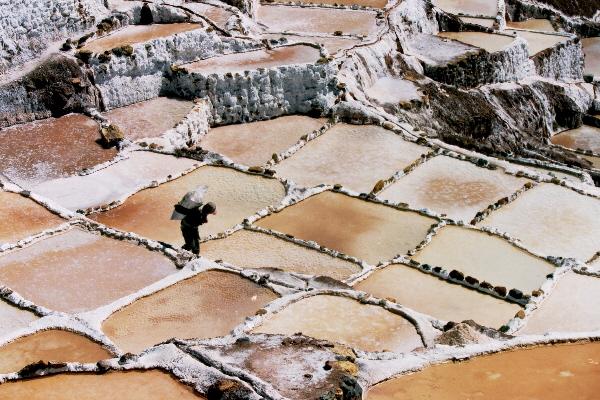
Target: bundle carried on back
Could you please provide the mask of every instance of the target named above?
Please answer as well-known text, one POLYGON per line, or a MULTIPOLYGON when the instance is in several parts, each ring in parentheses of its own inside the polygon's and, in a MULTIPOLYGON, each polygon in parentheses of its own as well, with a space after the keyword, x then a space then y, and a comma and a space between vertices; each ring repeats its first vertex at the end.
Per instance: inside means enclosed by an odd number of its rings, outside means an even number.
MULTIPOLYGON (((179 202, 178 204, 183 207, 187 209, 191 209, 199 207, 203 204, 203 199, 208 190, 208 186, 201 186, 196 189, 187 193, 179 202)), ((174 210, 171 216, 171 220, 181 220, 186 216, 174 210)))

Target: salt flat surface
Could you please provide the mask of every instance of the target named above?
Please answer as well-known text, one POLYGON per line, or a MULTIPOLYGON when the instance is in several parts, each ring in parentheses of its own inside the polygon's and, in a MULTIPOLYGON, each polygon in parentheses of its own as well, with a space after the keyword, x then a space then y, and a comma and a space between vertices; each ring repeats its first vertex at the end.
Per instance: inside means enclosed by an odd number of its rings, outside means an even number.
POLYGON ((0 300, 0 336, 6 335, 12 332, 25 327, 31 322, 39 318, 32 313, 21 309, 1 299, 0 300))
POLYGON ((557 285, 541 305, 528 319, 523 329, 519 330, 518 334, 543 334, 549 332, 584 332, 600 330, 600 298, 598 294, 600 290, 600 278, 591 277, 570 273, 561 278, 557 285))
POLYGON ((267 26, 271 32, 281 32, 288 31, 292 32, 321 33, 332 34, 337 31, 341 31, 343 34, 362 35, 368 36, 376 31, 375 12, 342 9, 318 8, 306 8, 271 5, 263 5, 258 10, 257 17, 257 21, 267 26))
POLYGON ((11 127, 0 130, 0 172, 18 184, 28 189, 38 183, 57 178, 74 174, 81 170, 113 159, 117 153, 116 149, 104 149, 94 141, 100 138, 100 127, 95 121, 88 117, 80 114, 71 114, 58 118, 52 118, 11 127))
POLYGON ((513 28, 526 29, 541 31, 551 32, 555 32, 555 29, 549 19, 528 19, 528 20, 517 22, 507 21, 507 27, 513 28))
POLYGON ((404 140, 398 135, 381 127, 372 125, 360 125, 338 124, 327 131, 321 136, 311 141, 295 154, 289 158, 284 160, 274 168, 279 176, 289 179, 302 186, 311 187, 324 183, 331 184, 339 183, 355 191, 362 192, 370 192, 378 180, 388 178, 416 160, 423 154, 428 153, 429 149, 404 140))
POLYGON ((250 268, 276 268, 288 271, 312 275, 324 275, 340 280, 346 279, 351 275, 360 271, 360 267, 355 264, 336 258, 312 249, 307 248, 267 234, 245 230, 241 230, 223 239, 213 240, 202 244, 202 256, 213 260, 220 259, 239 267, 250 268))
POLYGON ((521 308, 516 305, 457 285, 451 284, 439 278, 419 271, 411 267, 403 265, 391 265, 373 273, 366 279, 355 286, 356 290, 366 291, 380 298, 392 298, 402 305, 442 320, 458 322, 466 320, 473 320, 482 325, 494 328, 498 328, 510 320, 521 308))
POLYGON ((200 73, 204 75, 242 72, 248 70, 255 70, 259 68, 274 68, 287 65, 308 64, 316 63, 320 56, 319 50, 313 47, 304 45, 290 45, 276 48, 272 50, 263 49, 217 56, 188 64, 184 66, 187 71, 191 72, 200 73))
POLYGON ((411 53, 423 60, 429 63, 437 65, 445 65, 453 62, 468 54, 475 54, 481 50, 475 46, 439 36, 427 34, 416 34, 409 43, 411 53))
POLYGON ((305 116, 285 116, 270 120, 217 127, 211 129, 207 135, 202 138, 199 144, 202 148, 224 155, 238 163, 249 166, 256 166, 263 165, 271 158, 274 153, 278 154, 292 147, 303 135, 311 133, 324 125, 327 119, 322 118, 312 118, 305 116))
POLYGON ((221 7, 211 5, 206 3, 186 2, 184 5, 185 8, 190 10, 210 20, 221 29, 224 29, 228 20, 233 14, 232 12, 228 11, 221 7))
POLYGON ((18 194, 0 191, 0 221, 4 221, 0 225, 0 244, 5 243, 12 243, 50 228, 58 226, 65 221, 60 218, 32 200, 18 194))
POLYGON ((584 125, 575 129, 565 131, 551 137, 551 142, 554 144, 561 145, 568 148, 576 150, 579 149, 591 151, 595 153, 600 153, 600 128, 584 125))
POLYGON ((418 88, 413 82, 399 78, 389 77, 384 77, 379 79, 370 87, 365 91, 366 95, 380 104, 397 104, 401 102, 407 102, 411 100, 416 100, 421 99, 422 95, 419 93, 418 88))
POLYGON ((483 398, 493 400, 499 400, 508 398, 523 399, 539 399, 562 400, 567 398, 590 399, 595 398, 600 387, 597 377, 600 373, 600 343, 587 343, 581 344, 546 346, 515 350, 487 356, 482 356, 458 363, 451 362, 430 367, 420 372, 392 379, 375 386, 368 391, 368 400, 396 400, 408 398, 418 400, 432 399, 451 400, 483 398))
POLYGON ((307 36, 290 34, 272 33, 261 34, 261 38, 274 39, 280 40, 283 37, 287 39, 289 43, 294 43, 305 42, 323 45, 329 54, 334 54, 341 50, 348 49, 361 43, 360 39, 341 37, 331 37, 307 36))
POLYGON ((95 214, 90 217, 102 223, 126 231, 134 232, 145 237, 177 245, 184 244, 180 229, 180 221, 171 221, 170 217, 174 206, 187 192, 203 185, 208 186, 208 192, 203 202, 215 201, 217 208, 217 215, 209 216, 208 223, 201 226, 200 231, 202 237, 222 232, 242 222, 245 218, 270 205, 277 205, 285 195, 285 190, 279 181, 245 173, 229 168, 204 166, 182 177, 153 188, 144 190, 128 198, 126 202, 118 207, 103 213, 95 214))
POLYGON ((489 16, 496 16, 497 12, 497 1, 493 0, 434 0, 432 3, 448 13, 457 14, 462 13, 462 14, 478 16, 482 15, 489 16))
POLYGON ((514 38, 504 35, 494 34, 479 32, 440 32, 438 36, 455 40, 470 45, 481 48, 491 53, 503 50, 513 42, 514 38))
POLYGON ((133 244, 96 235, 77 229, 72 229, 67 232, 50 237, 25 248, 0 256, 0 282, 19 292, 25 298, 50 309, 68 312, 80 312, 101 306, 140 289, 176 271, 174 264, 163 255, 133 244))
POLYGON ((522 38, 526 40, 528 44, 529 55, 532 56, 545 49, 553 47, 560 43, 563 43, 569 40, 569 38, 564 36, 533 32, 516 30, 506 30, 507 33, 513 33, 522 38))
POLYGON ((261 333, 285 334, 289 335, 299 332, 312 337, 340 343, 366 351, 378 351, 387 350, 399 352, 407 352, 422 346, 421 339, 413 325, 402 317, 377 306, 362 304, 356 300, 337 296, 319 295, 303 299, 288 306, 283 310, 265 320, 254 332, 261 333))
POLYGON ((140 299, 116 312, 103 322, 102 329, 120 348, 126 351, 137 353, 152 345, 173 337, 182 338, 207 338, 226 335, 246 317, 254 315, 257 310, 278 297, 274 292, 236 274, 218 271, 208 271, 197 275, 146 297, 140 299))
POLYGON ((517 248, 505 240, 486 233, 454 226, 446 226, 439 230, 430 243, 413 258, 417 261, 435 266, 441 266, 448 270, 456 269, 466 276, 470 275, 482 281, 486 281, 495 286, 503 286, 508 289, 515 288, 527 293, 540 288, 546 279, 546 275, 555 272, 555 267, 546 261, 517 248))
POLYGON ((30 364, 41 360, 50 361, 92 363, 105 359, 112 358, 112 354, 100 345, 85 337, 77 334, 62 330, 53 329, 39 332, 23 337, 17 339, 1 347, 0 348, 0 373, 6 373, 15 372, 30 364))
POLYGON ((260 220, 256 224, 261 227, 276 230, 306 240, 312 240, 322 245, 362 259, 372 264, 393 258, 399 254, 403 254, 417 246, 425 237, 430 227, 435 223, 434 219, 411 212, 401 211, 382 205, 369 202, 332 192, 326 191, 260 220))
POLYGON ((193 107, 193 102, 184 100, 175 99, 164 97, 159 97, 154 99, 132 104, 106 112, 104 116, 121 128, 128 139, 133 140, 160 136, 183 120, 193 107))
POLYGON ((600 37, 595 37, 591 38, 585 38, 581 40, 585 57, 585 73, 597 76, 600 75, 600 37))
POLYGON ((541 184, 535 188, 526 192, 513 202, 495 211, 479 225, 493 227, 509 233, 513 236, 519 238, 526 247, 541 254, 577 258, 585 262, 600 249, 600 200, 580 194, 566 188, 551 184, 541 184))
POLYGON ((429 160, 385 189, 378 197, 393 202, 402 202, 407 203, 416 208, 427 208, 439 213, 443 213, 452 219, 468 222, 480 211, 504 197, 509 196, 522 187, 527 180, 508 175, 501 170, 490 170, 478 167, 469 162, 457 160, 446 156, 438 156, 429 160))
POLYGON ((52 180, 33 187, 32 191, 48 198, 71 210, 84 209, 108 204, 141 188, 149 185, 156 180, 164 180, 170 175, 178 175, 191 168, 199 162, 194 160, 149 152, 132 152, 128 158, 91 174, 82 176, 74 176, 52 180))

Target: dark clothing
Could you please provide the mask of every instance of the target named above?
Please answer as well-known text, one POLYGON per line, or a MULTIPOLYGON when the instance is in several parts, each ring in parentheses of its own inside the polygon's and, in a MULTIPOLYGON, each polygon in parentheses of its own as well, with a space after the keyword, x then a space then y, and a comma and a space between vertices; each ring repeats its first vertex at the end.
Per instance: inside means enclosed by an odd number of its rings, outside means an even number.
POLYGON ((191 226, 186 223, 182 219, 181 226, 181 230, 185 243, 182 248, 191 252, 197 255, 199 254, 200 246, 200 240, 198 226, 191 226))
POLYGON ((178 204, 175 206, 175 210, 185 216, 181 222, 181 231, 185 241, 185 244, 182 248, 191 252, 197 255, 199 254, 200 240, 198 227, 207 222, 208 213, 204 211, 204 206, 201 210, 199 206, 192 209, 188 209, 178 204))

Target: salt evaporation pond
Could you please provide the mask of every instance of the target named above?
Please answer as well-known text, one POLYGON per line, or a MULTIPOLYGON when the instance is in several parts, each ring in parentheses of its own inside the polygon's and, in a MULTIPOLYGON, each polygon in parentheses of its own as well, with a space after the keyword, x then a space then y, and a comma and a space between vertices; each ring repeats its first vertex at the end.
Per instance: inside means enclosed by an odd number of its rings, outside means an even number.
POLYGON ((544 334, 548 332, 590 332, 600 330, 600 299, 598 295, 600 291, 600 278, 592 277, 573 273, 569 273, 561 277, 557 285, 539 307, 526 321, 524 328, 519 330, 518 334, 544 334))
POLYGON ((387 0, 299 0, 300 3, 311 4, 322 4, 340 6, 351 6, 356 5, 365 7, 376 8, 384 8, 387 4, 387 0))
POLYGON ((124 131, 125 137, 131 140, 158 137, 182 121, 191 110, 194 102, 164 97, 157 97, 155 99, 144 101, 109 111, 103 114, 110 122, 115 124, 124 131))
POLYGON ((476 16, 496 16, 498 4, 496 0, 434 0, 433 4, 445 11, 454 14, 462 14, 476 16))
POLYGON ((596 76, 600 75, 600 37, 595 37, 591 38, 585 38, 581 40, 585 57, 585 73, 596 76))
POLYGON ((600 200, 589 196, 579 194, 572 190, 553 184, 541 184, 536 187, 525 192, 514 201, 493 212, 484 220, 479 225, 487 226, 496 228, 520 239, 524 246, 543 255, 547 255, 577 258, 585 262, 596 253, 600 247, 600 200))
POLYGON ((0 223, 0 245, 3 243, 13 243, 30 236, 59 225, 65 221, 60 218, 32 200, 18 194, 0 191, 0 221, 11 221, 11 223, 0 223))
POLYGON ((194 73, 200 73, 204 75, 232 73, 239 73, 248 70, 255 70, 261 68, 274 68, 287 65, 314 64, 320 57, 320 51, 316 48, 305 45, 290 45, 275 48, 271 50, 263 49, 224 55, 214 57, 187 64, 183 67, 189 72, 194 73))
POLYGON ((8 335, 13 332, 26 327, 34 320, 39 319, 36 315, 28 311, 23 310, 1 299, 0 300, 0 321, 2 322, 0 325, 0 336, 8 335))
POLYGON ((205 397, 195 393, 193 389, 181 383, 167 373, 157 370, 113 372, 102 374, 88 374, 84 373, 52 375, 33 379, 7 382, 0 385, 0 397, 5 398, 35 400, 47 400, 98 399, 121 398, 125 395, 128 400, 162 400, 166 399, 191 400, 205 399, 205 397))
POLYGON ((207 135, 202 138, 199 144, 203 149, 209 150, 226 156, 235 162, 249 166, 258 166, 263 165, 270 160, 273 154, 278 154, 288 149, 298 142, 301 137, 318 129, 325 124, 326 119, 320 118, 312 118, 304 116, 285 116, 270 120, 223 126, 210 129, 207 135))
POLYGON ((50 237, 22 249, 0 256, 0 282, 16 291, 31 302, 54 310, 68 312, 79 312, 93 309, 136 291, 176 271, 174 264, 167 258, 161 254, 133 244, 96 235, 77 229, 72 229, 67 232, 50 237))
POLYGON ((465 17, 460 17, 460 20, 466 23, 468 23, 482 26, 488 28, 493 28, 495 22, 495 18, 491 18, 491 17, 487 18, 465 17))
POLYGON ((516 21, 507 21, 507 27, 513 28, 533 30, 540 31, 551 32, 555 32, 555 29, 552 24, 550 20, 546 19, 527 19, 529 20, 514 22, 516 21))
POLYGON ((369 390, 366 399, 371 400, 430 399, 451 400, 483 398, 492 400, 517 399, 536 399, 563 400, 568 398, 585 399, 595 399, 600 389, 600 343, 545 346, 503 352, 497 354, 477 357, 470 360, 456 363, 451 362, 428 367, 422 371, 392 379, 374 386, 369 390))
POLYGON ((432 316, 441 320, 459 322, 466 320, 473 320, 482 325, 494 328, 498 328, 510 320, 521 308, 514 304, 445 281, 432 275, 427 274, 405 265, 391 265, 381 270, 377 270, 366 279, 355 285, 355 289, 370 293, 379 298, 391 298, 401 305, 432 316))
POLYGON ((504 239, 477 230, 453 226, 447 226, 440 229, 428 245, 414 256, 415 260, 435 266, 440 266, 448 270, 456 269, 464 274, 474 277, 481 281, 486 281, 494 286, 503 286, 507 289, 515 288, 527 293, 540 288, 545 281, 547 275, 555 272, 555 267, 547 261, 536 257, 514 246, 504 239))
POLYGON ((272 291, 236 274, 214 270, 204 272, 146 297, 141 298, 119 310, 102 323, 102 330, 121 350, 137 353, 153 345, 174 337, 179 338, 207 338, 227 335, 234 327, 243 322, 245 317, 252 316, 268 303, 279 297, 272 291))
POLYGON ((565 131, 551 137, 551 141, 553 144, 560 145, 575 150, 581 149, 582 150, 591 151, 595 153, 600 153, 600 128, 586 125, 582 125, 581 127, 574 129, 565 131))
POLYGON ((15 372, 32 363, 40 361, 94 363, 100 360, 112 358, 114 356, 99 344, 81 335, 63 330, 52 329, 46 331, 42 331, 22 337, 0 347, 0 374, 15 372))
POLYGON ((407 320, 378 306, 362 304, 356 300, 339 296, 325 295, 319 295, 306 298, 291 304, 281 311, 266 318, 262 324, 254 329, 254 333, 266 333, 291 335, 297 332, 316 338, 340 343, 366 351, 380 351, 409 352, 422 346, 422 341, 414 326, 407 320))
POLYGON ((372 264, 393 258, 414 248, 424 239, 428 231, 437 220, 412 212, 397 210, 391 207, 362 200, 337 193, 326 191, 257 221, 258 226, 292 235, 301 239, 314 241, 321 245, 362 259, 372 264))
POLYGON ((380 104, 396 104, 413 100, 418 100, 422 98, 422 94, 418 92, 418 87, 412 82, 404 79, 392 77, 383 77, 375 81, 374 84, 364 91, 366 95, 380 104))
POLYGON ((125 231, 134 232, 145 237, 177 245, 184 244, 180 229, 180 221, 171 221, 170 217, 174 206, 186 193, 202 185, 208 186, 208 192, 204 199, 205 203, 211 201, 216 203, 218 215, 209 217, 208 222, 201 227, 200 232, 202 237, 222 232, 239 224, 247 217, 270 205, 277 205, 285 195, 285 189, 279 181, 261 176, 244 173, 231 168, 203 166, 187 175, 154 188, 144 190, 128 198, 124 204, 105 212, 91 215, 92 218, 106 225, 125 231))
POLYGON ((33 191, 56 202, 62 206, 74 211, 80 209, 103 206, 123 198, 143 188, 152 185, 154 181, 165 180, 170 176, 177 176, 197 166, 199 162, 194 160, 144 151, 137 151, 130 154, 127 158, 91 174, 57 179, 42 183, 34 187, 33 191))
POLYGON ((176 34, 201 28, 201 25, 192 23, 174 23, 170 24, 133 25, 129 25, 115 32, 108 35, 89 42, 84 47, 84 49, 95 53, 100 53, 124 46, 129 46, 159 38, 171 36, 176 34))
POLYGON ((457 160, 446 156, 438 156, 429 160, 385 189, 378 197, 397 203, 401 202, 407 203, 416 208, 427 208, 436 212, 445 214, 451 218, 468 222, 475 217, 476 213, 504 197, 511 195, 525 184, 527 180, 508 175, 501 170, 492 170, 478 167, 469 162, 457 160))
POLYGON ((508 46, 515 40, 514 37, 500 34, 494 34, 479 32, 441 32, 437 35, 440 37, 456 40, 456 41, 483 49, 488 52, 492 53, 504 50, 508 46))
POLYGON ((279 176, 289 179, 302 186, 311 187, 321 184, 340 184, 357 192, 370 192, 378 180, 388 178, 416 160, 423 154, 429 152, 428 148, 404 140, 398 135, 381 127, 373 125, 359 125, 337 124, 322 135, 306 144, 303 148, 289 158, 284 160, 274 168, 279 176))
POLYGON ((519 30, 506 30, 507 33, 515 34, 520 37, 527 41, 528 47, 529 55, 532 56, 546 49, 554 47, 559 43, 563 43, 569 40, 569 37, 560 35, 525 31, 519 30))
POLYGON ((360 267, 355 264, 320 252, 264 233, 246 230, 240 230, 225 238, 211 241, 202 244, 202 256, 213 260, 221 259, 235 266, 246 268, 274 268, 297 273, 313 275, 324 275, 340 280, 347 279, 350 275, 360 272, 360 267))
POLYGON ((263 5, 258 9, 257 16, 257 21, 267 26, 270 32, 282 32, 286 31, 293 32, 315 33, 326 34, 334 34, 337 30, 347 35, 361 35, 368 36, 377 29, 375 12, 341 9, 323 8, 307 7, 309 8, 269 5, 263 5))
POLYGON ((444 37, 427 34, 417 34, 408 42, 411 53, 415 54, 419 59, 429 64, 440 66, 447 65, 458 61, 468 55, 476 54, 480 52, 480 48, 458 41, 448 39, 444 37))
POLYGON ((276 33, 261 34, 261 38, 280 40, 281 38, 285 38, 288 43, 306 43, 306 42, 323 45, 329 54, 334 54, 342 50, 350 48, 361 43, 360 39, 344 37, 332 37, 310 36, 276 33))
POLYGON ((52 118, 11 127, 0 130, 0 172, 20 185, 28 187, 47 180, 74 174, 82 170, 113 159, 117 153, 117 149, 103 149, 96 141, 100 136, 100 127, 95 121, 88 117, 80 114, 71 114, 58 118, 52 118))
POLYGON ((184 6, 185 8, 194 12, 208 19, 221 29, 225 29, 227 22, 232 15, 235 15, 230 11, 229 11, 224 8, 219 6, 206 3, 186 2, 184 6))

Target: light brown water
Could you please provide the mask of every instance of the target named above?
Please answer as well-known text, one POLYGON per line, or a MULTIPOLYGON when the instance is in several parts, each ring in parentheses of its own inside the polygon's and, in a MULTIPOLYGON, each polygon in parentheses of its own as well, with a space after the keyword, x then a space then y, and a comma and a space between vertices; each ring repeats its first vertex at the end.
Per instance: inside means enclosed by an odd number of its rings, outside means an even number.
POLYGON ((338 5, 342 5, 347 6, 357 5, 374 8, 384 8, 387 4, 387 0, 300 0, 301 3, 316 4, 338 5))
POLYGON ((111 353, 100 345, 85 337, 77 334, 62 330, 49 330, 36 333, 28 336, 22 337, 10 343, 0 347, 0 373, 4 373, 15 372, 26 366, 39 360, 50 361, 90 363, 114 357, 111 353))
POLYGON ((79 171, 110 160, 118 153, 114 148, 106 150, 95 142, 100 136, 98 123, 82 114, 70 114, 59 118, 52 118, 40 121, 15 126, 0 130, 0 171, 18 184, 28 186, 51 179, 74 174, 79 171))
POLYGON ((224 8, 204 3, 198 3, 186 2, 184 5, 185 8, 190 10, 210 20, 221 29, 225 29, 227 21, 233 14, 233 13, 224 9, 224 8))
POLYGON ((365 92, 367 96, 382 104, 397 104, 401 102, 407 102, 411 100, 417 100, 421 99, 422 95, 418 90, 418 87, 410 81, 399 78, 388 77, 384 77, 379 79, 370 87, 365 92))
POLYGON ((595 156, 591 156, 581 155, 581 157, 591 162, 594 169, 600 169, 600 157, 595 156))
POLYGON ((600 373, 600 342, 576 345, 559 345, 517 350, 486 356, 478 357, 468 361, 436 365, 419 372, 387 381, 369 389, 367 400, 390 400, 409 399, 413 400, 438 399, 479 399, 499 400, 510 398, 528 400, 538 399, 559 400, 570 398, 585 400, 596 399, 600 386, 600 382, 597 378, 600 373))
POLYGON ((344 37, 327 37, 292 35, 292 34, 269 33, 261 35, 261 38, 272 39, 278 39, 285 37, 289 43, 307 42, 311 43, 320 44, 324 46, 330 54, 334 54, 341 50, 346 49, 361 43, 359 39, 348 38, 344 37))
POLYGON ((310 46, 302 45, 293 45, 276 48, 271 50, 257 50, 246 52, 223 55, 210 58, 185 65, 185 69, 190 72, 200 73, 205 75, 241 72, 248 70, 255 70, 259 68, 275 68, 280 66, 302 64, 313 64, 319 59, 320 55, 319 50, 310 46))
POLYGON ((402 317, 377 306, 362 304, 355 300, 338 296, 318 295, 301 300, 290 305, 283 310, 267 319, 263 324, 256 328, 253 332, 262 333, 285 334, 289 335, 299 332, 312 337, 337 342, 366 351, 381 351, 386 350, 398 352, 408 352, 422 346, 421 339, 413 325, 402 317))
POLYGON ((200 232, 203 237, 221 232, 242 222, 247 217, 268 206, 279 203, 285 194, 284 188, 277 180, 264 178, 260 176, 246 174, 229 168, 213 167, 206 166, 173 181, 163 184, 156 188, 143 190, 131 197, 122 205, 105 213, 95 214, 91 217, 102 223, 122 230, 135 232, 146 237, 178 245, 183 244, 180 229, 180 221, 169 221, 174 205, 189 191, 203 185, 210 187, 204 201, 214 201, 217 206, 217 215, 209 216, 207 224, 201 226, 200 232))
POLYGON ((127 26, 107 36, 91 41, 85 45, 84 49, 97 53, 101 53, 105 51, 109 51, 114 48, 129 45, 133 45, 149 41, 158 38, 166 37, 200 28, 200 24, 188 23, 175 23, 171 24, 134 25, 127 26))
POLYGON ((465 17, 460 17, 460 21, 461 20, 466 23, 469 23, 478 25, 483 26, 487 28, 492 28, 495 22, 495 18, 485 18, 465 17))
POLYGON ((337 31, 341 31, 343 34, 362 35, 369 35, 375 32, 377 28, 374 12, 351 10, 316 8, 304 8, 296 7, 263 5, 258 9, 257 18, 258 22, 267 26, 271 32, 281 32, 288 31, 292 32, 321 33, 332 34, 337 31))
POLYGON ((19 329, 26 327, 31 322, 39 318, 32 313, 21 309, 0 299, 0 336, 6 335, 19 329))
POLYGON ((207 271, 146 297, 140 299, 111 315, 102 325, 103 330, 122 350, 137 353, 153 345, 173 337, 182 338, 207 338, 226 335, 246 317, 254 315, 257 310, 278 297, 275 293, 233 273, 217 271, 207 271))
POLYGON ((456 269, 481 281, 485 280, 495 286, 504 286, 508 289, 517 288, 527 293, 539 288, 546 279, 546 275, 555 272, 555 267, 544 260, 535 257, 515 247, 501 238, 471 229, 467 229, 454 226, 446 226, 439 231, 430 244, 417 254, 414 258, 419 262, 444 267, 448 270, 456 269))
POLYGON ((444 281, 436 277, 403 265, 391 265, 373 273, 365 280, 358 283, 354 288, 368 292, 380 298, 390 297, 396 299, 397 303, 442 320, 458 322, 471 319, 482 325, 498 328, 508 321, 520 310, 519 306, 444 281))
POLYGON ((19 292, 25 298, 37 304, 54 310, 68 312, 79 312, 96 308, 136 291, 176 271, 174 264, 161 254, 127 242, 115 240, 85 232, 78 229, 73 229, 66 232, 41 241, 23 249, 15 251, 0 257, 0 282, 19 292))
POLYGON ((211 129, 207 135, 199 142, 202 148, 227 156, 235 162, 249 166, 255 166, 264 165, 274 153, 281 153, 297 143, 301 136, 310 133, 324 125, 327 119, 319 119, 302 116, 286 116, 270 120, 224 126, 211 129))
POLYGON ((154 99, 111 110, 103 114, 112 122, 119 126, 123 131, 126 137, 132 140, 155 137, 160 136, 183 120, 186 115, 190 112, 194 102, 163 97, 159 97, 154 99))
POLYGON ((583 49, 585 56, 585 73, 597 76, 600 75, 600 37, 596 37, 592 38, 586 38, 582 39, 582 43, 583 49))
POLYGON ((448 13, 457 14, 462 13, 468 15, 478 16, 482 15, 489 16, 496 16, 497 12, 497 1, 493 0, 434 0, 432 3, 448 13))
POLYGON ((44 208, 33 201, 20 195, 12 193, 0 191, 0 221, 5 221, 0 224, 0 243, 12 243, 38 233, 42 231, 59 225, 65 221, 59 217, 51 213, 44 208))
POLYGON ((124 396, 129 400, 153 400, 176 399, 184 400, 191 399, 205 399, 205 397, 195 393, 191 387, 186 386, 164 372, 156 370, 140 371, 112 372, 100 375, 94 374, 62 374, 26 380, 8 382, 0 385, 0 397, 18 400, 48 400, 97 399, 120 398, 124 396))
POLYGON ((600 247, 600 200, 588 196, 580 195, 573 191, 553 184, 542 184, 526 192, 513 202, 492 213, 480 225, 495 227, 520 239, 525 246, 542 254, 567 257, 575 257, 585 261, 591 257, 600 247))
POLYGON ((372 125, 360 125, 338 124, 316 139, 310 142, 290 158, 283 161, 274 168, 279 176, 289 179, 302 186, 311 187, 321 184, 340 184, 357 192, 370 192, 379 179, 386 179, 413 162, 423 154, 427 153, 429 149, 404 140, 396 134, 381 127, 372 125))
POLYGON ((575 129, 565 131, 551 137, 551 141, 552 143, 576 150, 579 149, 586 150, 590 150, 595 153, 600 153, 600 128, 584 125, 575 129))
POLYGON ((557 285, 550 294, 543 302, 539 309, 535 311, 527 321, 525 327, 519 331, 519 334, 543 334, 547 332, 583 332, 600 330, 600 299, 598 295, 600 288, 600 279, 573 273, 569 273, 561 278, 557 285))
POLYGON ((507 21, 507 27, 513 28, 526 29, 541 31, 552 32, 556 32, 550 20, 546 19, 528 19, 528 20, 517 22, 507 21))
POLYGON ((256 225, 286 233, 305 240, 312 240, 322 245, 362 259, 372 264, 392 258, 399 254, 403 254, 412 249, 424 239, 428 230, 436 220, 411 212, 401 211, 385 206, 327 191, 319 194, 258 221, 256 225))
POLYGON ((440 32, 438 36, 459 41, 466 44, 481 48, 491 53, 503 50, 513 42, 514 38, 504 35, 476 32, 440 32))
POLYGON ((478 167, 469 162, 458 160, 443 156, 438 156, 426 162, 384 190, 378 197, 395 202, 405 202, 416 208, 427 208, 436 212, 445 214, 451 218, 468 222, 480 211, 501 198, 510 195, 523 186, 528 180, 513 177, 504 173, 500 170, 490 170, 478 167))
POLYGON ((360 267, 354 264, 284 240, 264 233, 242 230, 222 239, 210 241, 202 245, 203 256, 213 260, 220 259, 240 267, 251 268, 275 268, 304 274, 329 276, 339 280, 346 279, 351 275, 360 271, 360 267))
POLYGON ((569 38, 564 36, 533 32, 525 31, 511 30, 507 30, 506 33, 512 33, 516 34, 526 40, 528 44, 529 55, 532 56, 543 50, 556 46, 559 43, 566 42, 569 38))

